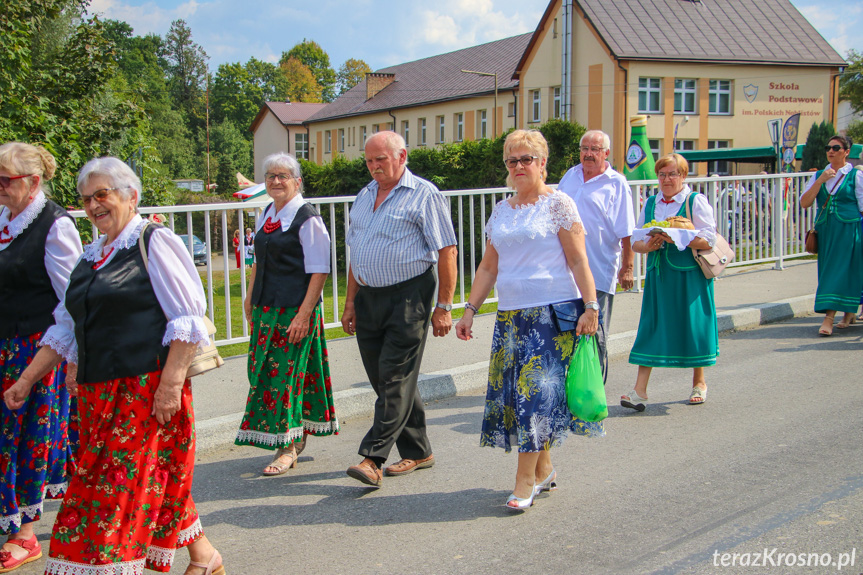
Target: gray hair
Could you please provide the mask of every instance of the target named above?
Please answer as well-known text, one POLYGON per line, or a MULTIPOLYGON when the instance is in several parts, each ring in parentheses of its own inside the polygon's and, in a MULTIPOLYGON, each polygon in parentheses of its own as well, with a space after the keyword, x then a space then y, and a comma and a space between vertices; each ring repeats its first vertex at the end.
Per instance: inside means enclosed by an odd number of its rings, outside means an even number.
POLYGON ((407 150, 406 142, 402 136, 394 131, 387 130, 373 134, 367 141, 365 145, 367 147, 372 140, 377 138, 379 139, 383 139, 388 150, 397 155, 403 150, 407 150))
POLYGON ((272 168, 281 168, 286 170, 299 181, 299 186, 298 191, 302 194, 303 187, 301 167, 298 161, 293 155, 283 152, 277 152, 267 156, 264 160, 262 166, 264 173, 272 173, 272 168))
POLYGON ((603 149, 610 150, 610 137, 604 132, 600 130, 588 130, 582 137, 580 141, 580 146, 583 145, 584 141, 589 138, 596 135, 600 135, 602 139, 602 143, 603 149))
POLYGON ((134 198, 134 206, 136 210, 141 198, 141 181, 129 165, 115 157, 100 157, 86 163, 79 173, 77 181, 77 190, 80 195, 83 189, 93 177, 102 176, 109 179, 112 187, 116 188, 119 195, 126 199, 134 198), (134 190, 137 194, 132 194, 129 190, 134 190))

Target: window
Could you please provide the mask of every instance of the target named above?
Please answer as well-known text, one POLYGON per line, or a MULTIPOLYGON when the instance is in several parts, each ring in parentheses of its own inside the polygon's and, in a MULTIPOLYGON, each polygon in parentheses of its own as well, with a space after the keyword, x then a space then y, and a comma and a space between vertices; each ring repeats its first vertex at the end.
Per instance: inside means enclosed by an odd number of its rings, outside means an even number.
POLYGON ((437 118, 438 122, 438 126, 437 141, 436 143, 445 143, 445 120, 444 116, 438 116, 437 118))
POLYGON ((692 114, 696 113, 696 79, 675 79, 674 104, 674 109, 675 113, 692 114))
POLYGON ((455 113, 454 116, 454 141, 459 142, 463 141, 464 129, 464 113, 455 113))
MULTIPOLYGON (((718 161, 714 161, 708 162, 707 167, 708 174, 730 175, 729 166, 729 162, 726 160, 720 160, 718 161)), ((707 149, 721 149, 730 147, 730 141, 726 140, 708 140, 707 149)))
POLYGON ((554 87, 552 90, 553 100, 552 117, 555 119, 560 119, 562 110, 561 109, 562 102, 561 95, 561 87, 554 87))
POLYGON ((644 113, 661 113, 661 78, 639 78, 638 107, 638 111, 644 113))
POLYGON ((394 123, 392 122, 388 122, 386 125, 386 130, 393 131, 394 131, 394 123))
POLYGON ((727 115, 731 114, 731 80, 709 80, 709 114, 722 114, 727 115))
MULTIPOLYGON (((675 144, 675 151, 679 152, 686 151, 691 151, 695 150, 695 140, 677 140, 675 144)), ((694 175, 696 172, 695 166, 695 162, 690 162, 688 175, 694 175)))
POLYGON ((325 153, 329 154, 332 150, 332 131, 330 130, 326 130, 325 133, 325 153))
POLYGON ((339 129, 338 134, 338 149, 340 153, 344 153, 345 149, 345 130, 343 129, 339 129))
POLYGON ((488 137, 487 126, 487 110, 479 110, 477 113, 478 120, 477 129, 477 139, 483 139, 488 137))
POLYGON ((402 137, 404 138, 406 146, 409 147, 409 121, 405 120, 406 121, 402 121, 402 137))
POLYGON ((508 103, 508 117, 512 117, 514 118, 516 114, 516 104, 515 102, 512 102, 508 103))
POLYGON ((532 100, 532 111, 531 122, 541 122, 541 90, 531 90, 532 100))
POLYGON ((661 151, 661 140, 657 139, 649 139, 648 142, 651 154, 653 155, 654 161, 657 161, 659 159, 661 151))
POLYGON ((296 158, 308 160, 309 158, 308 137, 308 133, 296 133, 295 136, 295 144, 294 149, 296 158))
POLYGON ((418 145, 423 146, 427 145, 426 126, 426 119, 421 117, 418 121, 419 129, 419 138, 418 145))
POLYGON ((380 130, 379 124, 373 124, 372 127, 372 132, 373 134, 379 132, 380 130))

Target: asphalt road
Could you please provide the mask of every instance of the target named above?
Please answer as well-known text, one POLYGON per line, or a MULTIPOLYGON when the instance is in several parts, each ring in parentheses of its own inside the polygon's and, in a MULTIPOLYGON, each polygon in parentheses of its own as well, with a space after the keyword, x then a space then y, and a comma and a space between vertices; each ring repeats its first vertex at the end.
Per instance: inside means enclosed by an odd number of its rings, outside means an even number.
MULTIPOLYGON (((502 506, 513 485, 516 455, 477 446, 484 399, 479 393, 430 404, 427 413, 437 466, 405 477, 385 478, 382 490, 370 490, 345 475, 345 469, 360 460, 355 451, 370 422, 366 419, 345 421, 340 436, 311 440, 297 468, 278 478, 262 478, 259 472, 269 459, 268 452, 246 447, 210 452, 197 462, 194 494, 207 534, 224 556, 228 574, 256 575, 314 573, 351 574, 572 573, 576 574, 863 573, 863 442, 861 378, 863 327, 855 326, 826 339, 815 337, 820 318, 804 317, 722 337, 720 363, 707 371, 709 394, 704 406, 687 406, 691 371, 656 369, 649 389, 651 403, 641 415, 617 406, 616 397, 631 388, 636 369, 621 360, 612 362, 608 390, 610 410, 604 439, 569 438, 553 455, 560 487, 523 514, 511 514, 502 506), (818 561, 850 561, 853 552, 854 566, 786 566, 787 554, 818 554, 818 561)), ((45 543, 58 506, 51 501, 36 532, 45 543)), ((183 573, 188 555, 180 550, 172 573, 183 573)), ((22 574, 42 573, 43 561, 19 569, 22 574)))

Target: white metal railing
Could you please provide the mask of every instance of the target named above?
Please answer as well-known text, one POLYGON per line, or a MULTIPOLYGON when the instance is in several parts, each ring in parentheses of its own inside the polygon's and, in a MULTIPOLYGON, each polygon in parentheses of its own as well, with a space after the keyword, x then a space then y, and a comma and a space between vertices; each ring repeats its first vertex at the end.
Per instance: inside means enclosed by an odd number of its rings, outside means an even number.
MULTIPOLYGON (((780 270, 785 259, 805 256, 804 233, 813 223, 813 209, 802 209, 799 203, 800 192, 811 174, 687 178, 687 182, 693 189, 706 195, 715 213, 718 232, 725 236, 738 255, 732 267, 772 261, 780 270), (732 185, 739 181, 739 192, 735 193, 732 185), (765 198, 762 189, 770 191, 765 198)), ((202 239, 206 252, 202 281, 206 292, 209 316, 219 328, 216 343, 220 345, 247 342, 249 337, 249 327, 242 312, 242 303, 247 293, 248 269, 231 267, 235 257, 231 240, 233 229, 254 228, 263 210, 270 202, 269 198, 249 202, 139 208, 142 214, 164 214, 168 227, 180 234, 187 234, 187 243, 190 253, 194 253, 194 235, 202 239), (231 286, 231 278, 241 278, 237 286, 231 286), (221 273, 219 285, 214 284, 215 274, 221 273)), ((494 205, 511 192, 505 188, 444 191, 450 201, 458 243, 458 281, 454 307, 463 307, 485 248, 484 227, 494 205)), ((349 249, 343 244, 349 224, 349 210, 356 196, 306 198, 321 214, 328 228, 332 244, 330 285, 325 288, 323 314, 326 329, 340 326, 340 298, 344 297, 349 249)), ((636 219, 647 197, 657 188, 657 180, 631 182, 636 219)), ((644 274, 644 255, 635 260, 636 291, 640 289, 644 274)), ((74 218, 85 218, 84 211, 69 212, 74 218)), ((486 302, 497 302, 497 297, 490 297, 486 302)), ((91 228, 94 238, 99 234, 91 228)))

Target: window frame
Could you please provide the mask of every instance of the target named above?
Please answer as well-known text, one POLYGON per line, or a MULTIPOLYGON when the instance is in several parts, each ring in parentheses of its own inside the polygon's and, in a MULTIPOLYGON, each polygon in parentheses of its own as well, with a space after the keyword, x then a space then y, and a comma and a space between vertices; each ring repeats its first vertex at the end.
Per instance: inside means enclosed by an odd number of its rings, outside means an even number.
MULTIPOLYGON (((730 164, 729 160, 716 160, 714 161, 707 162, 707 171, 708 175, 715 173, 724 176, 731 175, 730 164), (721 165, 724 165, 725 169, 724 171, 719 169, 721 165)), ((731 140, 708 140, 707 149, 726 149, 731 147, 731 140)))
POLYGON ((648 114, 658 114, 662 113, 662 78, 652 77, 639 77, 638 82, 638 112, 648 114), (656 95, 656 108, 650 107, 652 96, 656 95), (644 102, 642 102, 642 96, 644 96, 644 102))
POLYGON ((325 130, 326 133, 325 138, 325 154, 332 154, 332 130, 325 130))
POLYGON ((454 137, 453 142, 462 142, 464 139, 464 113, 454 113, 454 131, 453 135, 454 137))
POLYGON ((409 147, 409 136, 410 132, 409 127, 409 120, 402 120, 402 136, 405 141, 406 147, 409 147))
POLYGON ((675 78, 674 93, 674 114, 680 114, 693 115, 697 114, 697 80, 692 78, 675 78), (691 103, 691 107, 687 107, 687 103, 691 103))
POLYGON ((309 158, 308 134, 304 132, 296 132, 294 140, 294 153, 296 158, 301 159, 308 160, 309 158))
POLYGON ((733 85, 732 80, 712 79, 708 81, 708 115, 733 115, 732 107, 733 101, 733 85), (723 96, 725 96, 727 109, 724 111, 720 110, 720 104, 723 96), (723 88, 721 83, 727 83, 727 87, 723 88), (715 86, 710 85, 715 83, 715 86))
POLYGON ((488 124, 487 119, 487 109, 477 110, 478 121, 477 124, 477 139, 484 139, 488 138, 488 132, 487 128, 488 124))
POLYGON ((541 95, 541 90, 537 89, 538 90, 531 90, 531 100, 532 106, 531 111, 532 111, 530 123, 540 123, 542 119, 541 112, 541 102, 542 100, 541 95))
POLYGON ((552 119, 560 119, 562 116, 562 92, 560 86, 556 86, 552 88, 552 119))
POLYGON ((426 118, 418 118, 419 137, 418 146, 427 146, 427 122, 426 118))
POLYGON ((445 117, 446 116, 442 115, 437 116, 438 124, 437 134, 436 135, 437 139, 436 143, 439 144, 445 143, 445 117))

